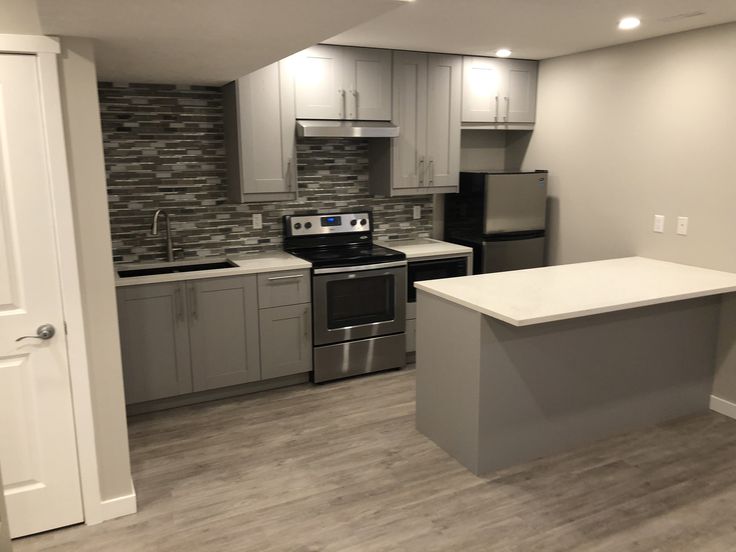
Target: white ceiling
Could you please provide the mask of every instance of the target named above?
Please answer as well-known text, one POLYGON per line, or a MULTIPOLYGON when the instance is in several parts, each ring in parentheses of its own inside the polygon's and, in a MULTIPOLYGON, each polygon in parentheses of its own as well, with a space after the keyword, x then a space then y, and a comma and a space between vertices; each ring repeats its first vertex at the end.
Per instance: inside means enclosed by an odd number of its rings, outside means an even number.
POLYGON ((36 0, 43 32, 51 35, 95 38, 98 75, 101 80, 167 83, 222 84, 325 39, 374 17, 406 4, 406 0, 36 0))
POLYGON ((499 47, 509 47, 516 58, 543 59, 728 22, 736 20, 736 0, 417 0, 396 11, 385 14, 335 36, 324 42, 336 44, 481 55, 492 55, 499 47), (638 16, 643 22, 638 29, 624 32, 615 28, 619 18, 630 15, 638 16), (700 11, 705 14, 688 17, 700 11))

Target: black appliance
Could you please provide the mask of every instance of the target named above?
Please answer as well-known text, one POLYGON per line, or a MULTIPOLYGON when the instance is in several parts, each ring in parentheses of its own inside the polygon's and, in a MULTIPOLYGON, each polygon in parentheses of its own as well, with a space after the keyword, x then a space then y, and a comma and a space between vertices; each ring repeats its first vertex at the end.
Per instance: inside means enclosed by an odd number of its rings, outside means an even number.
POLYGON ((422 261, 412 261, 408 263, 407 280, 407 303, 416 303, 416 290, 413 283, 421 281, 464 276, 468 274, 468 258, 464 256, 458 257, 438 259, 422 261))

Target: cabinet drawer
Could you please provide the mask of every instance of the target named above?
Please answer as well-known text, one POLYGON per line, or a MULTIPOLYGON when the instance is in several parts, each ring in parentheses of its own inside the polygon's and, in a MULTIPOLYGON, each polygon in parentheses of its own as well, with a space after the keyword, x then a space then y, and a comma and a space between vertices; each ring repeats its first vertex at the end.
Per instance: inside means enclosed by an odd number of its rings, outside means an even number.
POLYGON ((296 271, 264 273, 258 275, 258 288, 259 308, 266 308, 307 303, 311 302, 310 274, 308 270, 296 271))

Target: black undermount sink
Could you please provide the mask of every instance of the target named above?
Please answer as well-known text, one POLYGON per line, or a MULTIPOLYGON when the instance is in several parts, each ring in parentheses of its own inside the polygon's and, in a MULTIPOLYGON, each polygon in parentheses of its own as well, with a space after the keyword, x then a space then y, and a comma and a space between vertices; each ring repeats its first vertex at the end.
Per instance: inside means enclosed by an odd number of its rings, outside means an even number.
POLYGON ((228 260, 223 261, 207 262, 166 266, 160 266, 144 268, 118 269, 118 276, 121 278, 135 277, 176 273, 185 272, 202 271, 219 269, 236 267, 238 265, 228 260))

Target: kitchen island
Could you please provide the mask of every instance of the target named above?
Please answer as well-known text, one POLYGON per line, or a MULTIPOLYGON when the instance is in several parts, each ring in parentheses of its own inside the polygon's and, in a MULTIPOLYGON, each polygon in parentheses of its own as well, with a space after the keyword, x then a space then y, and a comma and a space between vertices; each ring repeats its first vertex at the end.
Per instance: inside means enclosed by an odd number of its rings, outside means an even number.
POLYGON ((479 474, 566 450, 592 441, 708 409, 713 376, 721 294, 736 291, 736 274, 722 272, 639 257, 627 258, 415 283, 417 290, 417 428, 473 472, 479 474))

